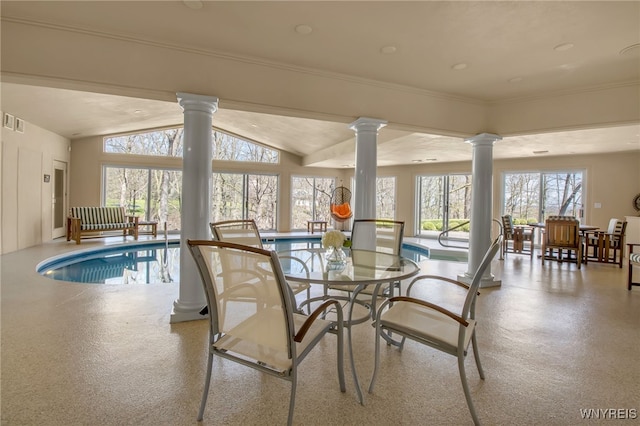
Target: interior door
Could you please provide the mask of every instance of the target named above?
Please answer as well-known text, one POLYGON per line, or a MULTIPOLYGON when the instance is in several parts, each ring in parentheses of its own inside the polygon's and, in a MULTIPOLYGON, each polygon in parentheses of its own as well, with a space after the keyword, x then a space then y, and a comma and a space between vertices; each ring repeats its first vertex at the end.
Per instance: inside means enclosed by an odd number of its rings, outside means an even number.
POLYGON ((52 185, 52 238, 59 238, 65 236, 66 232, 67 193, 67 186, 66 182, 67 172, 67 163, 54 160, 53 168, 52 185))

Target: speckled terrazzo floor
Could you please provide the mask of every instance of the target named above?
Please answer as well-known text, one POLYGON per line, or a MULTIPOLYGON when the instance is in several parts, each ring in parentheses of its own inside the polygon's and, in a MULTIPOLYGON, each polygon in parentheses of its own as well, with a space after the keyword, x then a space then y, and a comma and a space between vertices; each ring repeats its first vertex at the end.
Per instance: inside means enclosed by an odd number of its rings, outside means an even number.
MULTIPOLYGON (((169 324, 171 307, 178 294, 178 284, 131 285, 90 285, 53 281, 35 274, 35 264, 47 257, 78 248, 67 241, 58 241, 1 256, 1 420, 4 425, 195 425, 206 364, 207 323, 203 321, 169 324)), ((479 381, 472 357, 467 360, 468 377, 479 418, 486 425, 640 424, 640 418, 617 420, 582 420, 580 409, 619 409, 617 417, 640 409, 640 288, 626 291, 626 267, 591 263, 579 271, 575 265, 550 263, 542 267, 539 260, 510 254, 505 261, 494 260, 493 273, 504 282, 500 288, 484 289, 478 301, 478 340, 487 380, 479 381)), ((382 347, 382 368, 374 394, 366 394, 365 406, 358 405, 347 362, 347 393, 339 393, 336 374, 334 337, 330 335, 301 365, 294 420, 298 425, 472 425, 463 395, 455 358, 409 342, 402 353, 391 347, 382 347)), ((290 384, 227 361, 217 359, 203 425, 273 425, 286 423, 290 384)), ((365 389, 373 368, 373 328, 364 324, 354 327, 354 346, 358 373, 365 389)), ((467 269, 465 264, 435 261, 422 262, 423 271, 454 277, 467 269)), ((102 244, 97 240, 82 245, 102 244)))

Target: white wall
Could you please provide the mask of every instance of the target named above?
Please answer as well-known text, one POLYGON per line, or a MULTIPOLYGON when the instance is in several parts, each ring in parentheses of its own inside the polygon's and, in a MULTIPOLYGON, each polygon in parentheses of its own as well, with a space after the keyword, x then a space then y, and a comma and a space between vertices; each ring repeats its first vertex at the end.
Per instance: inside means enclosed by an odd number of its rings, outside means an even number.
POLYGON ((2 190, 0 203, 1 221, 0 237, 1 251, 4 254, 52 240, 52 201, 53 193, 52 182, 44 182, 44 174, 53 175, 53 162, 56 160, 69 163, 70 159, 69 151, 70 141, 61 136, 25 121, 24 134, 2 127, 1 179, 0 183, 2 190))

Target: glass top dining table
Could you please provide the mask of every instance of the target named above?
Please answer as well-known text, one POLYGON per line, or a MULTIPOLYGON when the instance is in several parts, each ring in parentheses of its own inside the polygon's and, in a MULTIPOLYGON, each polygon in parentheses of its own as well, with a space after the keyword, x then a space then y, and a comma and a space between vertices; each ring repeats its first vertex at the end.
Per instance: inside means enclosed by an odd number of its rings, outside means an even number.
POLYGON ((385 283, 406 279, 418 274, 420 267, 414 261, 404 257, 388 253, 364 250, 350 250, 343 265, 329 263, 325 258, 326 250, 322 248, 306 248, 278 252, 284 274, 287 280, 300 282, 333 285, 353 286, 352 292, 360 286, 385 283), (291 262, 289 258, 296 258, 296 262, 291 262), (306 265, 306 269, 300 265, 306 265))
POLYGON ((421 267, 413 260, 389 253, 357 249, 349 250, 343 264, 329 263, 325 257, 327 250, 323 248, 306 248, 280 251, 278 253, 285 278, 290 281, 325 285, 325 293, 321 296, 312 298, 303 302, 300 306, 329 298, 348 301, 348 312, 344 323, 347 328, 348 349, 353 377, 359 402, 364 405, 364 400, 356 370, 353 352, 351 326, 366 321, 370 316, 371 306, 367 307, 366 315, 357 319, 353 318, 354 306, 367 306, 366 302, 358 299, 359 292, 366 286, 375 285, 374 293, 378 293, 378 286, 383 284, 396 282, 413 277, 419 273, 421 267), (336 288, 349 292, 349 296, 340 296, 333 294, 328 294, 326 290, 336 288))

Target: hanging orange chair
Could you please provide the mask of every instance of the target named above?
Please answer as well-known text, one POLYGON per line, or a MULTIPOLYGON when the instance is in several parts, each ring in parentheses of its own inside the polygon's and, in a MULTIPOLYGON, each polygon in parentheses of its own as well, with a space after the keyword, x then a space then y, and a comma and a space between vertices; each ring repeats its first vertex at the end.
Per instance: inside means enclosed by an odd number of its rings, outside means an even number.
POLYGON ((339 222, 343 222, 349 219, 353 216, 353 212, 351 208, 349 203, 351 198, 351 191, 343 186, 339 186, 341 187, 336 187, 332 194, 330 203, 331 217, 335 220, 339 222))

